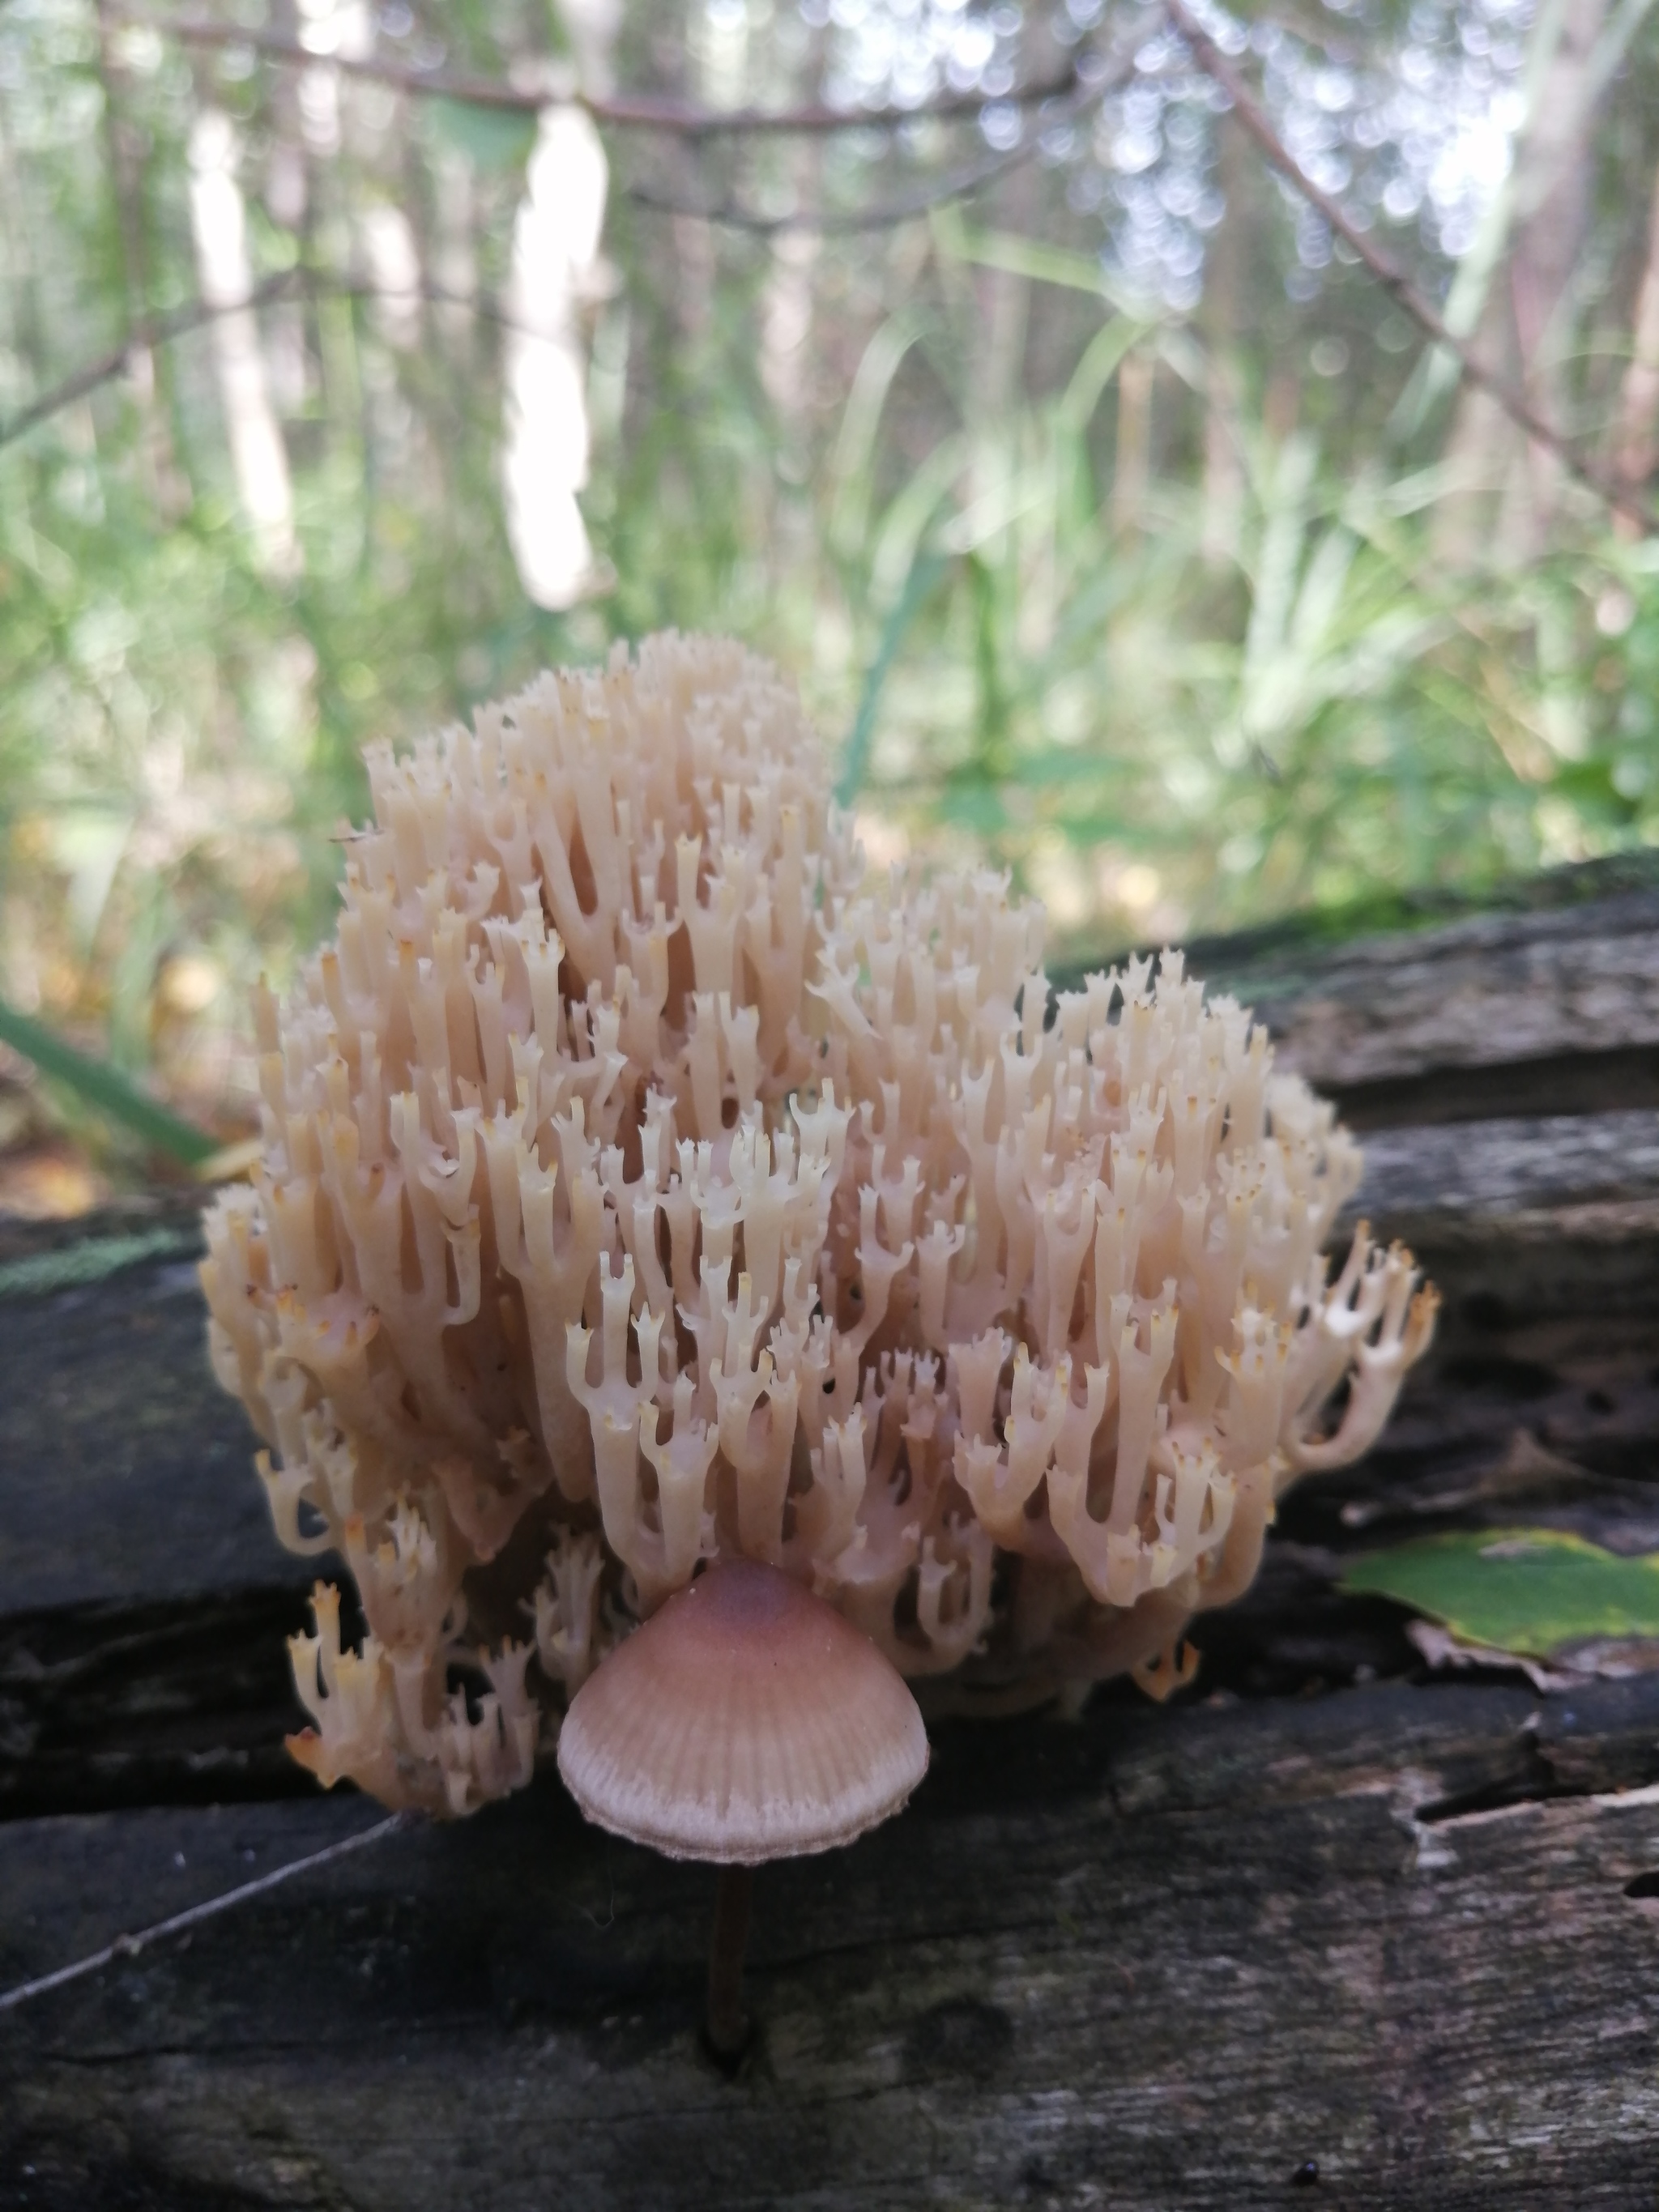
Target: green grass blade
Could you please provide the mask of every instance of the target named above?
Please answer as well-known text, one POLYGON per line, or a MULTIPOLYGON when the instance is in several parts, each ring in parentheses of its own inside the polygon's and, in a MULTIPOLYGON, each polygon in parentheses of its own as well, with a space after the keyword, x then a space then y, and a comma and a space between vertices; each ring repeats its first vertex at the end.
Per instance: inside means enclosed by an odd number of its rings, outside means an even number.
POLYGON ((78 1050, 42 1024, 0 1000, 0 1040, 33 1063, 42 1074, 64 1085, 85 1103, 167 1156, 191 1166, 198 1166, 221 1151, 221 1141, 149 1097, 117 1069, 78 1050))
POLYGON ((191 1224, 123 1235, 97 1237, 62 1249, 33 1254, 0 1266, 0 1300, 46 1298, 64 1290, 100 1281, 144 1260, 169 1256, 185 1259, 199 1252, 202 1239, 198 1226, 191 1224))
POLYGON ((924 554, 912 567, 903 591, 884 623, 875 655, 866 675, 853 728, 848 739, 835 793, 838 804, 850 806, 862 785, 866 771, 879 701, 890 669, 910 623, 949 565, 947 556, 934 550, 924 554))

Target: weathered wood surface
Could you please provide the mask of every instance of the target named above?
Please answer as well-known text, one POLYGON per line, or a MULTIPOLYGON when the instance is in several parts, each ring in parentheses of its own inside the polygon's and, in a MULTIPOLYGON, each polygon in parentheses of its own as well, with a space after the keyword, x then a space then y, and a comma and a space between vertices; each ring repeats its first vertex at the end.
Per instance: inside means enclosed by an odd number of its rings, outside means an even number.
MULTIPOLYGON (((762 2033, 734 2082, 701 2057, 694 2034, 709 1881, 585 1830, 552 1782, 459 1828, 413 1828, 0 2019, 0 2206, 1243 2206, 1304 2200, 1292 2171, 1319 2162, 1305 2201, 1359 2206, 1644 2206, 1659 2194, 1659 1676, 1596 1682, 1545 1698, 1515 1674, 1431 1679, 1395 1608, 1334 1587, 1345 1553, 1423 1528, 1545 1522, 1628 1549, 1659 1547, 1659 1081, 1606 1021, 1591 1036, 1600 1088, 1574 1076, 1586 973, 1621 968, 1638 1012, 1659 903, 1622 878, 1609 894, 1298 963, 1272 1013, 1285 1039, 1314 1036, 1363 971, 1395 1011, 1398 1079, 1354 1078, 1377 1112, 1419 1117, 1369 1136, 1364 1211, 1417 1244, 1447 1294, 1443 1335, 1370 1461, 1293 1492, 1250 1596, 1204 1623, 1198 1688, 1164 1710, 1114 1688, 1084 1718, 945 1729, 912 1811, 847 1854, 768 1871, 758 1893, 751 1994, 762 2033), (1482 1119, 1394 972, 1463 975, 1464 1027, 1519 1041, 1518 1067, 1481 1062, 1482 1119)), ((270 1537, 241 1418, 206 1373, 190 1207, 169 1200, 59 1231, 0 1227, 0 1987, 33 1976, 373 1820, 362 1800, 318 1798, 278 1748, 295 1716, 283 1647, 313 1571, 270 1537)))
MULTIPOLYGON (((1316 2159, 1321 2202, 1380 2207, 1650 2207, 1659 2142, 1659 1929, 1639 1891, 1659 1867, 1658 1699, 1647 1684, 1600 1686, 1565 1711, 1513 1689, 1373 1687, 1317 1699, 1158 1714, 1113 1701, 1082 1724, 945 1731, 931 1778, 904 1818, 844 1854, 767 1869, 758 1887, 749 1996, 763 2026, 744 2072, 728 2082, 701 2056, 694 2033, 712 1878, 586 1832, 551 1784, 471 1825, 408 1832, 71 1990, 0 2026, 0 2202, 56 2206, 586 2209, 1069 2205, 1245 2208, 1295 2201, 1291 2172, 1316 2159)), ((9 1964, 35 1967, 364 1823, 360 1803, 308 1803, 19 1823, 0 1832, 9 1964)))
POLYGON ((1419 1117, 1440 1121, 1513 1113, 1580 1112, 1659 1104, 1659 862, 1646 859, 1555 872, 1520 910, 1472 915, 1437 930, 1367 939, 1320 956, 1274 931, 1213 951, 1208 970, 1260 1012, 1278 1038, 1281 1062, 1338 1097, 1357 1126, 1419 1117))

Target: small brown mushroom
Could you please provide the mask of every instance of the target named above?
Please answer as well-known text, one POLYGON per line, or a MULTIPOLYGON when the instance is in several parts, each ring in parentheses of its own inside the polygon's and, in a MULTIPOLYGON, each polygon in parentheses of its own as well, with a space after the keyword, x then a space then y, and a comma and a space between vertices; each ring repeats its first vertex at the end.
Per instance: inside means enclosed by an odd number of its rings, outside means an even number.
POLYGON ((708 2038, 719 2057, 732 2059, 744 2043, 740 1986, 752 1866, 769 1859, 818 1852, 849 1842, 901 1808, 926 1771, 929 1752, 921 1713, 905 1682, 884 1656, 839 1613, 775 1567, 739 1559, 713 1568, 673 1597, 611 1656, 576 1695, 559 1736, 560 1771, 585 1815, 599 1825, 670 1856, 714 1861, 722 1868, 709 1972, 708 2038))

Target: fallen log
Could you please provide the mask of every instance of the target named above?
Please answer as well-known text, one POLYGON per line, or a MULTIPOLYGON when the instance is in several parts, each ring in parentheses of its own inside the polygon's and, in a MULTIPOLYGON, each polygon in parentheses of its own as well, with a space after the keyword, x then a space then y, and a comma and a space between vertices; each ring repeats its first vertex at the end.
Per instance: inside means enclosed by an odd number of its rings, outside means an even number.
MULTIPOLYGON (((1279 2204, 1298 2187, 1350 2207, 1628 2206, 1650 2201, 1659 2128, 1654 1996, 1659 1948, 1659 1675, 1595 1680, 1546 1696, 1514 1669, 1449 1680, 1429 1671, 1401 1608, 1339 1587, 1345 1559, 1410 1532, 1528 1522, 1634 1552, 1659 1545, 1659 888, 1632 871, 1565 879, 1515 910, 1327 951, 1280 939, 1210 948, 1207 969, 1261 1003, 1291 1057, 1372 1123, 1361 1211, 1416 1248, 1446 1295, 1442 1334, 1369 1461, 1291 1493, 1250 1596, 1201 1624, 1199 1681, 1164 1709, 1114 1685, 1082 1717, 939 1728, 933 1769, 908 1814, 842 1854, 768 1869, 757 1888, 749 1991, 761 2033, 735 2080, 713 2068, 695 2037, 711 1881, 584 1828, 552 1777, 469 1824, 408 1827, 0 2014, 0 2203, 179 2206, 1215 2205, 1279 2204)), ((296 1717, 283 1648, 313 1571, 271 1537, 242 1416, 207 1374, 191 1207, 158 1200, 58 1229, 0 1228, 0 1989, 15 1986, 372 1826, 376 1808, 317 1793, 278 1747, 296 1717)))

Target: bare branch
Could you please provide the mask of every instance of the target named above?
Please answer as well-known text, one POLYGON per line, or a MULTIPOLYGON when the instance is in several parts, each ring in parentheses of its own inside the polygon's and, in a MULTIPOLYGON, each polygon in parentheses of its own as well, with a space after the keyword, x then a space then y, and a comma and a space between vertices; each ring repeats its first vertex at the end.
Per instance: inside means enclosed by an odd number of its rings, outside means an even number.
POLYGON ((1608 473, 1581 453, 1566 434, 1539 414, 1526 397, 1479 358, 1464 341, 1453 334, 1434 307, 1417 290, 1405 273, 1355 225, 1337 200, 1317 185, 1296 161, 1243 78, 1193 15, 1188 0, 1164 0, 1170 21, 1188 45, 1197 66, 1226 94, 1240 123, 1270 161, 1346 244, 1371 276, 1390 293, 1399 307, 1431 339, 1455 359, 1463 377, 1486 392, 1528 437, 1556 455, 1567 471, 1618 513, 1636 520, 1645 532, 1659 532, 1659 514, 1632 485, 1608 473))
MULTIPOLYGON (((133 321, 123 343, 42 393, 0 425, 0 449, 15 441, 51 417, 123 374, 134 356, 233 313, 288 300, 321 297, 386 299, 410 295, 406 290, 301 267, 272 275, 237 301, 212 304, 198 297, 167 313, 133 321)), ((1033 158, 1038 149, 1038 134, 1027 131, 1017 147, 921 184, 907 193, 847 212, 808 210, 770 216, 732 203, 687 203, 651 186, 635 183, 625 187, 629 197, 644 205, 769 235, 786 232, 854 233, 890 226, 981 189, 1033 158)), ((1120 40, 1116 54, 1094 71, 1082 62, 1073 70, 1073 96, 1064 105, 1066 119, 1075 121, 1098 106, 1133 70, 1133 58, 1158 15, 1155 9, 1139 17, 1120 40)), ((457 306, 508 329, 520 328, 496 303, 484 296, 456 294, 424 281, 408 290, 432 303, 457 306)), ((201 26, 216 44, 272 44, 262 35, 201 26)), ((540 96, 521 95, 507 88, 481 88, 477 90, 510 92, 513 105, 540 105, 540 96)), ((419 88, 453 95, 452 81, 425 78, 419 88)), ((173 28, 142 16, 119 15, 112 0, 111 15, 127 22, 173 28)), ((313 62, 307 51, 276 41, 285 54, 313 62)))
POLYGON ((298 1875, 337 1861, 410 1825, 410 1815, 399 1812, 366 1829, 132 1935, 122 1935, 97 1952, 47 1974, 0 1992, 0 2013, 3 2013, 125 1958, 135 1956, 156 1941, 183 1933, 256 1896, 273 1889, 298 1875))
POLYGON ((461 308, 501 327, 535 337, 542 334, 515 319, 489 295, 460 294, 427 281, 399 287, 297 266, 265 279, 240 298, 213 303, 198 297, 168 313, 134 322, 123 344, 98 357, 33 400, 0 425, 0 449, 11 444, 53 416, 123 374, 133 354, 153 349, 228 316, 288 301, 333 298, 387 301, 416 297, 433 304, 461 308))
POLYGON ((835 133, 862 130, 894 131, 921 120, 975 119, 988 106, 1005 104, 1033 105, 1068 94, 1079 83, 1075 62, 1054 80, 1016 89, 994 101, 984 94, 948 94, 919 106, 846 109, 814 102, 784 109, 704 110, 675 100, 647 94, 597 95, 574 87, 527 88, 505 82, 420 69, 387 58, 318 52, 276 33, 191 17, 171 17, 121 9, 118 20, 187 44, 250 50, 292 66, 322 67, 384 83, 410 94, 531 115, 551 106, 580 106, 599 125, 653 131, 696 140, 720 136, 835 133))
MULTIPOLYGON (((767 236, 794 232, 817 234, 855 234, 892 226, 951 201, 972 195, 1030 161, 1039 151, 1039 133, 1027 128, 1018 145, 849 211, 805 209, 772 216, 730 199, 711 202, 690 201, 653 185, 631 182, 623 187, 627 197, 645 206, 767 236)), ((1074 123, 1094 110, 1134 72, 1134 53, 1143 46, 1158 15, 1155 9, 1138 18, 1115 57, 1086 79, 1079 73, 1077 93, 1059 106, 1064 120, 1074 123)))
POLYGON ((25 406, 0 426, 0 447, 15 441, 46 420, 124 373, 135 352, 156 347, 230 313, 262 306, 295 292, 298 271, 289 270, 261 282, 244 298, 225 305, 210 304, 199 297, 167 313, 132 321, 122 344, 88 363, 25 406))
POLYGON ((971 195, 1030 159, 1037 148, 1035 137, 1029 134, 1018 146, 916 185, 912 190, 843 212, 809 209, 769 216, 730 199, 704 203, 684 198, 653 185, 629 182, 623 187, 625 196, 640 205, 663 212, 695 216, 715 224, 770 237, 793 232, 821 234, 854 234, 894 226, 951 200, 971 195))

